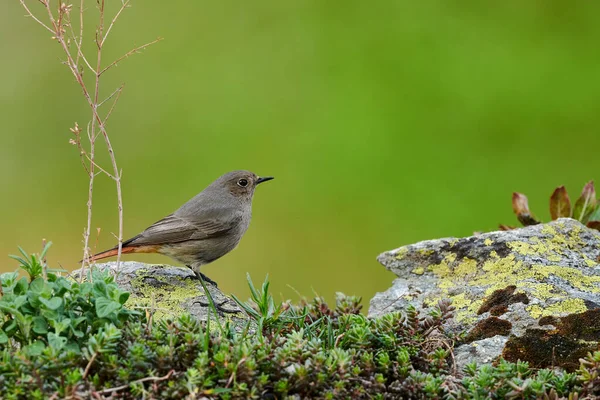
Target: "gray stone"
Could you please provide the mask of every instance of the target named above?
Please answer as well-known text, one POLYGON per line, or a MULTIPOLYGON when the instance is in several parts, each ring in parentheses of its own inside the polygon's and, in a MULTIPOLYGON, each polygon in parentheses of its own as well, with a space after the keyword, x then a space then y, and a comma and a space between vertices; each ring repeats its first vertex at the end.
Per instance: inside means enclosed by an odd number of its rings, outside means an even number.
MULTIPOLYGON (((410 303, 421 309, 436 305, 441 299, 450 299, 456 309, 455 316, 445 328, 452 332, 467 331, 468 346, 486 354, 485 358, 502 356, 510 360, 522 359, 540 367, 560 365, 570 368, 578 367, 578 358, 600 345, 600 232, 588 228, 574 220, 565 218, 545 224, 507 231, 497 231, 460 239, 452 238, 425 241, 383 253, 377 258, 383 265, 398 276, 389 290, 378 294, 371 300, 369 315, 374 316, 401 309, 410 303), (497 335, 505 336, 504 346, 499 346, 503 339, 487 340, 497 335)), ((467 359, 472 351, 460 349, 467 359)), ((474 354, 474 359, 482 358, 474 354)))
POLYGON ((457 347, 454 352, 454 360, 456 363, 458 371, 462 372, 465 366, 471 362, 475 362, 479 365, 492 363, 502 351, 508 339, 506 336, 497 335, 492 337, 469 343, 467 343, 457 347))
MULTIPOLYGON (((131 261, 122 261, 117 270, 117 262, 112 262, 94 265, 99 269, 112 271, 119 286, 131 294, 127 303, 127 307, 147 309, 152 312, 154 318, 171 317, 176 317, 186 312, 203 321, 207 320, 210 313, 211 320, 215 321, 215 313, 210 307, 209 301, 200 282, 189 268, 166 265, 159 265, 147 264, 131 261)), ((240 330, 246 326, 248 319, 246 315, 232 299, 224 294, 215 286, 207 282, 206 286, 216 306, 220 322, 230 321, 240 330)), ((73 276, 79 276, 81 269, 73 272, 73 276)))

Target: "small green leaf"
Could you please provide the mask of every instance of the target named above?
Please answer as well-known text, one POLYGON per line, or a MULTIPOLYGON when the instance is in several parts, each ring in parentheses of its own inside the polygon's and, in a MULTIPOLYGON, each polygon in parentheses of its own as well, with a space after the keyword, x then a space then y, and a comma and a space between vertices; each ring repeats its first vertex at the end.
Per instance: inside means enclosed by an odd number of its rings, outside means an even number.
POLYGON ((37 316, 33 318, 33 325, 32 330, 37 334, 43 335, 48 333, 48 326, 46 321, 44 317, 37 316))
POLYGON ((573 218, 583 222, 587 221, 588 217, 594 210, 596 206, 596 195, 593 181, 589 181, 584 187, 582 191, 581 195, 576 202, 573 211, 573 218))
POLYGON ((29 285, 28 280, 24 277, 22 277, 17 283, 14 289, 14 293, 18 295, 24 294, 27 292, 29 285))
POLYGON ((595 202, 597 203, 595 208, 590 214, 588 218, 588 221, 600 221, 600 203, 599 201, 595 202))
POLYGON ((67 352, 71 351, 77 354, 81 354, 81 350, 78 344, 73 342, 70 342, 65 346, 64 351, 67 352))
POLYGON ((531 213, 528 207, 528 201, 527 197, 523 194, 516 192, 513 193, 512 202, 513 210, 516 215, 518 219, 524 226, 535 225, 540 223, 531 213))
POLYGON ((39 356, 42 352, 46 346, 43 342, 38 340, 31 344, 24 347, 23 349, 27 355, 31 356, 39 356))
POLYGON ((84 336, 84 333, 82 331, 75 329, 74 330, 71 326, 71 331, 75 337, 80 338, 84 336))
POLYGON ((60 321, 54 320, 51 321, 51 325, 52 325, 55 331, 55 333, 59 335, 64 331, 71 325, 71 321, 69 318, 65 318, 60 321))
POLYGON ((45 305, 48 309, 53 310, 57 310, 62 304, 62 298, 56 297, 54 297, 49 300, 48 300, 41 297, 39 299, 41 303, 45 305))
POLYGON ((18 309, 22 307, 27 301, 27 296, 25 295, 21 295, 14 298, 13 302, 13 306, 18 309))
POLYGON ((130 295, 130 293, 126 292, 124 292, 119 295, 119 300, 118 300, 121 305, 124 305, 125 303, 128 299, 130 295))
POLYGON ((9 257, 17 261, 19 261, 20 264, 24 266, 28 266, 30 264, 22 258, 18 256, 13 255, 9 255, 9 257))
POLYGON ((1 329, 0 330, 0 344, 4 344, 8 342, 8 337, 5 332, 1 329))
POLYGON ((93 285, 93 295, 97 297, 106 297, 108 296, 105 282, 101 281, 96 281, 93 285))
POLYGON ((50 241, 46 243, 40 255, 40 259, 43 260, 45 258, 46 254, 50 247, 51 247, 52 243, 51 241, 50 241))
MULTIPOLYGON (((31 259, 30 258, 28 254, 22 247, 18 246, 18 248, 20 252, 24 257, 27 260, 31 259)), ((27 263, 25 264, 30 264, 28 263, 27 263)))
POLYGON ((74 319, 71 324, 72 327, 75 328, 82 322, 86 320, 86 317, 79 317, 74 319))
POLYGON ((29 289, 34 292, 39 294, 43 292, 45 287, 45 283, 43 279, 44 278, 35 278, 30 284, 29 289))
POLYGON ((57 350, 61 350, 67 342, 67 338, 65 337, 60 336, 52 332, 49 332, 47 338, 48 336, 48 342, 51 347, 57 350))
POLYGON ((105 318, 113 312, 120 309, 122 307, 120 303, 106 298, 101 297, 96 299, 95 308, 96 306, 96 313, 99 318, 105 318))

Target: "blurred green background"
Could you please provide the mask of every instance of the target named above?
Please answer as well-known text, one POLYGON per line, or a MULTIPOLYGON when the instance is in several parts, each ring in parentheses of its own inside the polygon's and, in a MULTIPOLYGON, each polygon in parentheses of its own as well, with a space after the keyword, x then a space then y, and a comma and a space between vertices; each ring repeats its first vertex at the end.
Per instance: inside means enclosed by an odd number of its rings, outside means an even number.
MULTIPOLYGON (((277 177, 257 190, 251 227, 236 250, 203 270, 225 290, 246 297, 245 272, 250 272, 256 282, 270 274, 274 294, 296 299, 295 290, 310 297, 314 291, 331 300, 336 290, 369 298, 390 286, 393 276, 374 260, 380 252, 424 239, 469 235, 476 230, 494 230, 498 223, 516 224, 509 200, 514 190, 527 193, 533 213, 547 219, 548 198, 553 188, 564 183, 575 198, 588 179, 600 179, 600 111, 600 3, 552 1, 346 1, 171 2, 148 0, 133 2, 111 33, 103 59, 108 60, 159 36, 165 40, 122 63, 105 75, 102 92, 107 95, 123 81, 126 88, 108 127, 123 176, 126 237, 130 237, 181 205, 221 174, 237 168, 277 177)), ((37 252, 43 237, 55 242, 48 257, 51 264, 73 269, 82 254, 82 234, 86 216, 87 180, 76 149, 67 143, 74 120, 85 127, 90 114, 76 83, 64 65, 58 45, 25 14, 17 0, 0 4, 0 74, 3 83, 0 93, 0 171, 1 255, 17 252, 17 245, 37 252)), ((113 247, 118 227, 114 183, 100 176, 95 189, 94 226, 103 228, 96 249, 113 247)), ((123 258, 169 263, 166 257, 135 255, 123 258)), ((92 23, 88 24, 85 50, 93 54, 92 23)), ((0 271, 14 270, 18 265, 5 257, 0 271)), ((42 16, 40 3, 30 0, 32 9, 42 16)), ((100 145, 101 160, 106 166, 105 147, 100 145)), ((111 12, 121 3, 108 0, 111 12)), ((93 19, 95 2, 88 2, 93 19)))

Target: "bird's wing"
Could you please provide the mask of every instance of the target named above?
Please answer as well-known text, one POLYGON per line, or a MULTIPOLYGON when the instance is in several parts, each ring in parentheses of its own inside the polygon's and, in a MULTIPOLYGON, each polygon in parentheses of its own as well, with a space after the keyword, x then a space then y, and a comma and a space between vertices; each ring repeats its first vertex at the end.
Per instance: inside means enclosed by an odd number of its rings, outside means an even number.
POLYGON ((149 227, 137 236, 124 243, 137 246, 142 245, 155 245, 176 243, 191 240, 199 240, 212 238, 222 236, 231 231, 239 222, 242 216, 232 215, 230 213, 229 218, 220 218, 221 213, 213 213, 213 215, 207 216, 199 221, 192 222, 184 218, 172 214, 158 221, 149 227))

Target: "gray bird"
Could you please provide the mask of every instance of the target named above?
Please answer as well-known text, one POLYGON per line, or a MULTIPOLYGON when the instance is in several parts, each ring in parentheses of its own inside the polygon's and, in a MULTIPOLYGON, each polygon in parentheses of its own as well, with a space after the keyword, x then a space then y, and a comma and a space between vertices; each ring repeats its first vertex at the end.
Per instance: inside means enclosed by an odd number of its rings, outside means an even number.
MULTIPOLYGON (((250 171, 238 170, 223 175, 173 213, 158 221, 136 236, 122 243, 122 254, 135 253, 157 253, 166 255, 184 264, 193 270, 196 275, 214 283, 200 272, 200 267, 222 257, 236 247, 249 226, 251 218, 252 201, 255 189, 258 184, 273 179, 273 177, 259 177, 250 171)), ((92 256, 89 260, 91 262, 117 255, 118 245, 111 249, 92 256)))

